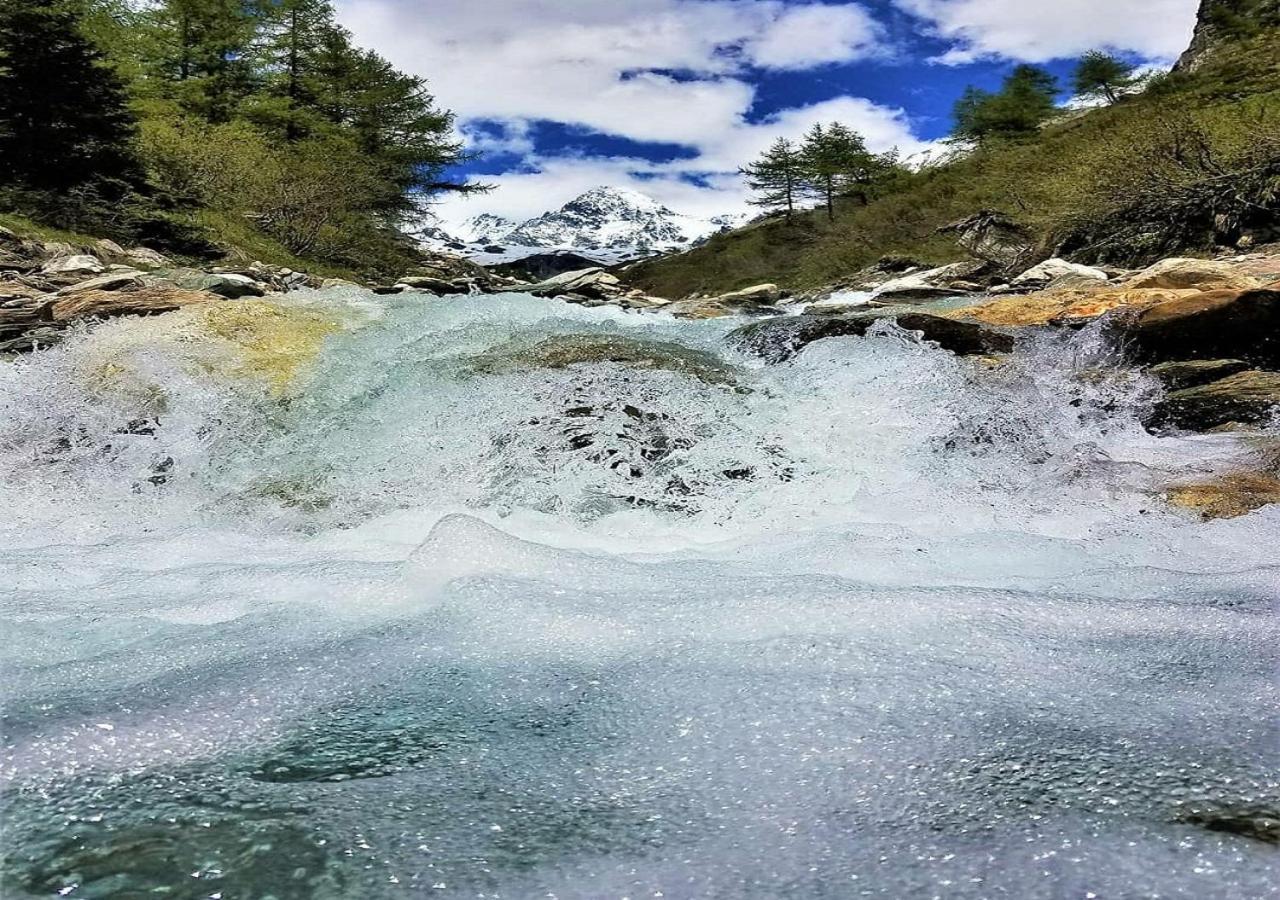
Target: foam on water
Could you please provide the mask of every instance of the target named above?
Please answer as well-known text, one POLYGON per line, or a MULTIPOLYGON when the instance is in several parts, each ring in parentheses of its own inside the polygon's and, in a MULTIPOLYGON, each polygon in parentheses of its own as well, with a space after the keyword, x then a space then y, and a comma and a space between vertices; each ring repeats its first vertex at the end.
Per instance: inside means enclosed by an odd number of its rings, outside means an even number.
POLYGON ((262 375, 263 341, 212 330, 199 311, 103 324, 55 349, 0 366, 0 595, 4 599, 6 896, 374 897, 431 894, 462 897, 1261 897, 1275 894, 1278 784, 1275 678, 1278 510, 1206 525, 1166 506, 1159 493, 1170 481, 1237 467, 1257 448, 1233 435, 1153 438, 1137 422, 1156 387, 1108 366, 1112 352, 1096 331, 1040 339, 1000 368, 942 353, 885 324, 865 338, 818 342, 788 364, 768 367, 726 349, 731 321, 691 323, 512 296, 439 299, 331 291, 271 303, 333 332, 313 361, 292 345, 288 377, 262 375))

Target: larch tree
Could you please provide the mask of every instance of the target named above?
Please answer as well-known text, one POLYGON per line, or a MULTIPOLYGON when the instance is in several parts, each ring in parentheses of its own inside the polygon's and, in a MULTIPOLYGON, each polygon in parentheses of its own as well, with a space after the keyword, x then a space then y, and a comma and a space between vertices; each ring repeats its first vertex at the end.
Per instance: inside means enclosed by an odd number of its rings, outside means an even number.
POLYGON ((749 203, 773 211, 784 211, 787 223, 793 222, 796 205, 802 194, 805 183, 804 163, 799 149, 789 140, 780 138, 754 162, 738 170, 755 196, 749 203))

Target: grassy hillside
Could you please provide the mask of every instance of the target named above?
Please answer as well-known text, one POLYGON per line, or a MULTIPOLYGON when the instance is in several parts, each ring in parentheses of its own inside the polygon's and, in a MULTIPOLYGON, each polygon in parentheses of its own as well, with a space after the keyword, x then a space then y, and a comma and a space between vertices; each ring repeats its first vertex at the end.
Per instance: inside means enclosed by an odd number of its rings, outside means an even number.
POLYGON ((641 264, 628 271, 627 280, 657 295, 679 297, 694 293, 718 293, 769 281, 797 291, 832 284, 887 255, 904 255, 937 265, 964 258, 964 251, 937 229, 986 208, 1007 213, 1034 232, 1046 250, 1066 249, 1076 257, 1115 262, 1138 262, 1176 250, 1212 249, 1224 220, 1232 228, 1232 217, 1273 217, 1280 202, 1280 30, 1268 29, 1215 53, 1193 72, 1161 76, 1144 91, 1110 107, 1060 119, 1034 140, 985 148, 946 165, 905 176, 888 194, 864 206, 850 199, 840 206, 834 223, 822 211, 801 215, 792 226, 775 217, 714 239, 694 251, 641 264))

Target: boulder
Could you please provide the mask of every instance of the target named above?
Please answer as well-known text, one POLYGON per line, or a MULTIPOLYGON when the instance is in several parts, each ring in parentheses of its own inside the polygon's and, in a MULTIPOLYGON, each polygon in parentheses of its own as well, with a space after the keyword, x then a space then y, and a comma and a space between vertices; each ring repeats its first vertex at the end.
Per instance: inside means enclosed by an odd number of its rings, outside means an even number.
POLYGON ((1165 497, 1171 505, 1197 513, 1205 520, 1234 518, 1246 515, 1266 506, 1280 503, 1280 480, 1271 474, 1252 472, 1237 472, 1218 476, 1206 480, 1176 485, 1168 490, 1165 497))
POLYGON ((1074 263, 1058 258, 1053 258, 1040 263, 1017 276, 1012 282, 1013 287, 1025 287, 1046 286, 1057 279, 1076 278, 1104 283, 1108 281, 1107 273, 1099 269, 1074 263))
POLYGON ((1205 431, 1232 423, 1256 424, 1270 422, 1280 408, 1280 372, 1249 370, 1206 384, 1173 392, 1157 403, 1145 424, 1156 430, 1174 428, 1195 431, 1205 431))
POLYGON ((1186 289, 1215 290, 1226 289, 1242 291, 1263 286, 1257 279, 1249 274, 1238 264, 1222 261, 1180 258, 1169 258, 1155 264, 1127 280, 1122 287, 1128 290, 1159 288, 1168 289, 1186 289))
POLYGON ((949 311, 946 316, 1000 326, 1038 326, 1083 324, 1118 309, 1141 310, 1167 301, 1200 294, 1195 290, 1146 289, 1142 290, 1089 290, 1048 291, 1000 298, 984 303, 949 311))
POLYGON ((1035 252, 1034 236, 1031 231, 1000 211, 984 210, 974 215, 939 229, 939 233, 952 235, 960 246, 976 258, 990 262, 1007 271, 1016 271, 1029 261, 1035 252))
POLYGON ((934 300, 963 294, 967 290, 955 286, 974 271, 975 265, 966 263, 958 263, 909 274, 889 281, 876 288, 870 302, 875 305, 893 305, 934 300))
POLYGON ((693 297, 669 303, 664 309, 677 317, 695 319, 706 319, 737 315, 751 315, 768 314, 775 311, 775 304, 784 299, 786 295, 774 284, 763 284, 710 298, 693 297))
POLYGON ((121 246, 113 241, 106 239, 100 239, 93 244, 91 251, 97 258, 106 263, 111 263, 125 256, 126 252, 121 246))
POLYGON ((617 334, 568 334, 550 337, 531 345, 513 344, 495 349, 473 360, 472 365, 478 373, 493 374, 537 368, 550 369, 566 369, 576 365, 610 363, 639 369, 672 371, 690 376, 711 384, 736 384, 738 372, 713 354, 688 348, 682 345, 617 334))
POLYGON ((144 247, 134 247, 124 251, 122 258, 126 261, 143 268, 159 268, 171 266, 171 262, 167 257, 152 249, 144 247))
POLYGON ((864 336, 878 320, 892 321, 905 330, 919 333, 923 339, 958 355, 985 355, 1010 352, 1014 346, 1013 337, 977 325, 925 313, 891 314, 882 312, 851 314, 838 316, 805 314, 798 316, 772 318, 744 326, 731 333, 728 340, 741 351, 758 356, 770 363, 784 362, 796 355, 811 343, 827 338, 864 336))
POLYGON ((1136 358, 1145 362, 1193 360, 1237 359, 1268 368, 1280 368, 1280 290, 1259 289, 1242 291, 1228 290, 1200 292, 1158 303, 1117 325, 1136 358))
POLYGON ((187 290, 175 287, 149 286, 131 290, 106 291, 102 290, 87 290, 55 298, 47 309, 53 321, 63 323, 86 318, 103 318, 124 315, 140 315, 162 313, 195 304, 218 302, 224 298, 210 292, 187 290))
POLYGON ((94 256, 86 255, 70 255, 53 259, 45 263, 41 269, 41 274, 52 275, 96 275, 105 271, 105 265, 94 256))
POLYGON ((609 300, 618 297, 622 292, 621 282, 618 278, 600 268, 594 268, 577 272, 565 273, 529 288, 528 292, 535 296, 553 298, 574 295, 594 300, 609 300))
POLYGON ((426 276, 409 276, 402 279, 399 284, 410 290, 423 291, 440 296, 466 294, 470 292, 471 285, 447 281, 426 276))
POLYGON ((265 295, 266 291, 261 283, 246 275, 234 273, 210 273, 202 277, 192 286, 195 290, 206 291, 228 299, 238 299, 244 297, 260 297, 265 295))
POLYGON ((101 275, 63 288, 58 292, 59 296, 66 296, 85 291, 112 291, 143 287, 143 282, 137 270, 124 270, 101 275))
POLYGON ((1168 391, 1176 391, 1198 386, 1229 377, 1249 369, 1249 364, 1241 360, 1194 360, 1161 363, 1151 367, 1149 373, 1159 379, 1168 391))
POLYGON ((27 352, 37 349, 52 346, 60 342, 63 337, 63 328, 54 326, 42 326, 25 330, 13 337, 0 337, 0 353, 8 353, 27 352))

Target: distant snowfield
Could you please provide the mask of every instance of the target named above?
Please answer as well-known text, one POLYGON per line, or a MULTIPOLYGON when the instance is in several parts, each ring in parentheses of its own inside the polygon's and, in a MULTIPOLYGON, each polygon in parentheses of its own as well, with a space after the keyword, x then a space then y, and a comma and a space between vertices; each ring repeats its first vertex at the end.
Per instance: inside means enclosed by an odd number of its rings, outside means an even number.
POLYGON ((427 249, 459 253, 485 266, 509 263, 535 254, 566 249, 607 265, 647 256, 691 247, 710 236, 745 223, 748 218, 746 214, 701 218, 672 211, 652 198, 633 190, 599 187, 585 193, 559 208, 520 224, 486 212, 453 226, 435 225, 421 230, 418 237, 427 249))

